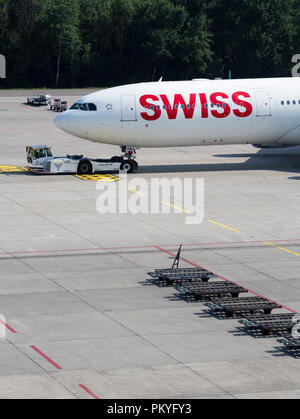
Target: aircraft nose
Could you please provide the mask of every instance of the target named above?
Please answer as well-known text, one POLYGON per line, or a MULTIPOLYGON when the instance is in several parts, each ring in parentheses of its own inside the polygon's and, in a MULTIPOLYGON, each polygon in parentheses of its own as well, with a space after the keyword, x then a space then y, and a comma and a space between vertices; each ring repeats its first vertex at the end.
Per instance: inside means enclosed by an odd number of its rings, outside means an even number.
POLYGON ((71 126, 70 121, 70 119, 66 113, 65 113, 56 117, 54 121, 55 125, 59 128, 64 131, 69 132, 71 126))
POLYGON ((56 117, 54 121, 54 122, 58 128, 69 134, 76 136, 85 138, 86 135, 88 135, 88 131, 87 122, 85 118, 83 118, 84 115, 80 115, 81 117, 79 117, 73 113, 69 111, 67 111, 62 114, 56 117))

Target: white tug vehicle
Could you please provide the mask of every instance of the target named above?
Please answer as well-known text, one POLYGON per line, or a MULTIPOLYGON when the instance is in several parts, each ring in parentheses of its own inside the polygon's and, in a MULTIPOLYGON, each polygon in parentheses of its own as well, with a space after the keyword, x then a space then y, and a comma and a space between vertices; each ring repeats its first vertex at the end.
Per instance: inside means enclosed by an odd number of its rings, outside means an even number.
POLYGON ((32 173, 39 174, 67 174, 90 175, 96 173, 118 172, 123 171, 131 173, 138 169, 138 164, 134 159, 134 150, 128 149, 127 148, 125 156, 117 156, 110 159, 94 159, 85 157, 82 155, 69 155, 61 157, 54 157, 50 147, 46 146, 27 146, 26 149, 28 168, 32 173))

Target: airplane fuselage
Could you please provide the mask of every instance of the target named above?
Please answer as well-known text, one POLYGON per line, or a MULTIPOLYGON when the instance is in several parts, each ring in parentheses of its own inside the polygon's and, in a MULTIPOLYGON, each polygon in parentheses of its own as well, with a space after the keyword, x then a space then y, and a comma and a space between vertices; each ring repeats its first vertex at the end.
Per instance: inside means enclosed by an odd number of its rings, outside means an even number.
POLYGON ((176 82, 161 82, 136 84, 107 89, 86 96, 77 101, 74 107, 56 119, 56 124, 66 132, 88 140, 121 146, 140 147, 164 147, 193 146, 217 144, 254 144, 295 145, 300 144, 300 78, 279 78, 275 79, 214 80, 199 80, 176 82))

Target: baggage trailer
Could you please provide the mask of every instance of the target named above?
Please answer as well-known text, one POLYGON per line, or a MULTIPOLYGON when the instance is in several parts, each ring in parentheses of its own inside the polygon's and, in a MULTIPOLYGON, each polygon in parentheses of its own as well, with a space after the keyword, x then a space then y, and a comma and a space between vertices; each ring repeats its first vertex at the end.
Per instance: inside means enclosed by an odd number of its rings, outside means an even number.
POLYGON ((230 295, 233 297, 238 297, 240 293, 247 293, 248 291, 244 288, 239 286, 234 283, 230 282, 221 282, 221 281, 205 283, 198 281, 196 281, 186 285, 174 284, 174 288, 177 290, 187 298, 197 300, 199 300, 204 298, 208 299, 212 296, 221 297, 226 295, 230 295))
POLYGON ((278 342, 284 344, 287 348, 291 350, 295 350, 300 351, 300 338, 295 338, 291 336, 289 337, 282 338, 277 340, 278 342))
POLYGON ((68 109, 66 100, 65 102, 60 99, 54 99, 54 100, 53 104, 50 104, 50 110, 52 110, 56 112, 63 112, 67 110, 68 109))
POLYGON ((208 282, 210 278, 217 277, 214 273, 207 270, 203 268, 177 268, 173 269, 156 269, 155 272, 149 272, 148 275, 155 279, 157 283, 160 283, 160 285, 171 286, 176 282, 181 281, 190 281, 190 282, 201 279, 204 282, 208 282))
POLYGON ((205 303, 206 306, 217 312, 224 312, 227 317, 231 317, 235 314, 241 315, 246 312, 252 314, 256 312, 263 312, 270 315, 273 309, 281 309, 282 306, 274 302, 268 300, 262 297, 243 297, 241 298, 217 298, 205 303))
POLYGON ((248 328, 248 329, 253 330, 257 329, 261 331, 264 336, 270 335, 272 333, 276 333, 291 332, 296 323, 292 322, 295 315, 294 313, 285 313, 281 314, 265 314, 261 315, 259 314, 245 317, 247 318, 238 321, 240 323, 248 328))

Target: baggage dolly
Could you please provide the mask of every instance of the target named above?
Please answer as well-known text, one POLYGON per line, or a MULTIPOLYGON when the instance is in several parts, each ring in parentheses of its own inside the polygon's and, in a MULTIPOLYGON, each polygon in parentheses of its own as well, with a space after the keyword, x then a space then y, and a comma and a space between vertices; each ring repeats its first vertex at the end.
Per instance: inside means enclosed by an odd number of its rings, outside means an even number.
POLYGON ((274 302, 268 300, 262 297, 244 297, 242 298, 231 298, 213 299, 209 302, 205 303, 205 305, 215 311, 224 312, 227 317, 233 317, 234 314, 238 314, 240 315, 245 312, 253 313, 262 311, 266 314, 271 314, 273 309, 278 309, 282 308, 282 306, 274 302))
POLYGON ((251 330, 252 329, 256 329, 261 331, 264 336, 270 335, 272 332, 277 333, 283 332, 283 331, 287 332, 291 332, 295 324, 294 325, 293 319, 295 315, 294 313, 285 313, 283 314, 267 314, 261 315, 259 314, 246 317, 245 319, 239 320, 239 322, 251 330))
POLYGON ((198 300, 209 297, 213 296, 220 297, 227 295, 231 295, 233 297, 238 297, 240 293, 247 293, 248 291, 244 288, 239 286, 234 283, 230 282, 223 282, 219 281, 217 282, 203 283, 199 281, 184 285, 176 284, 173 287, 186 297, 192 299, 198 300))

